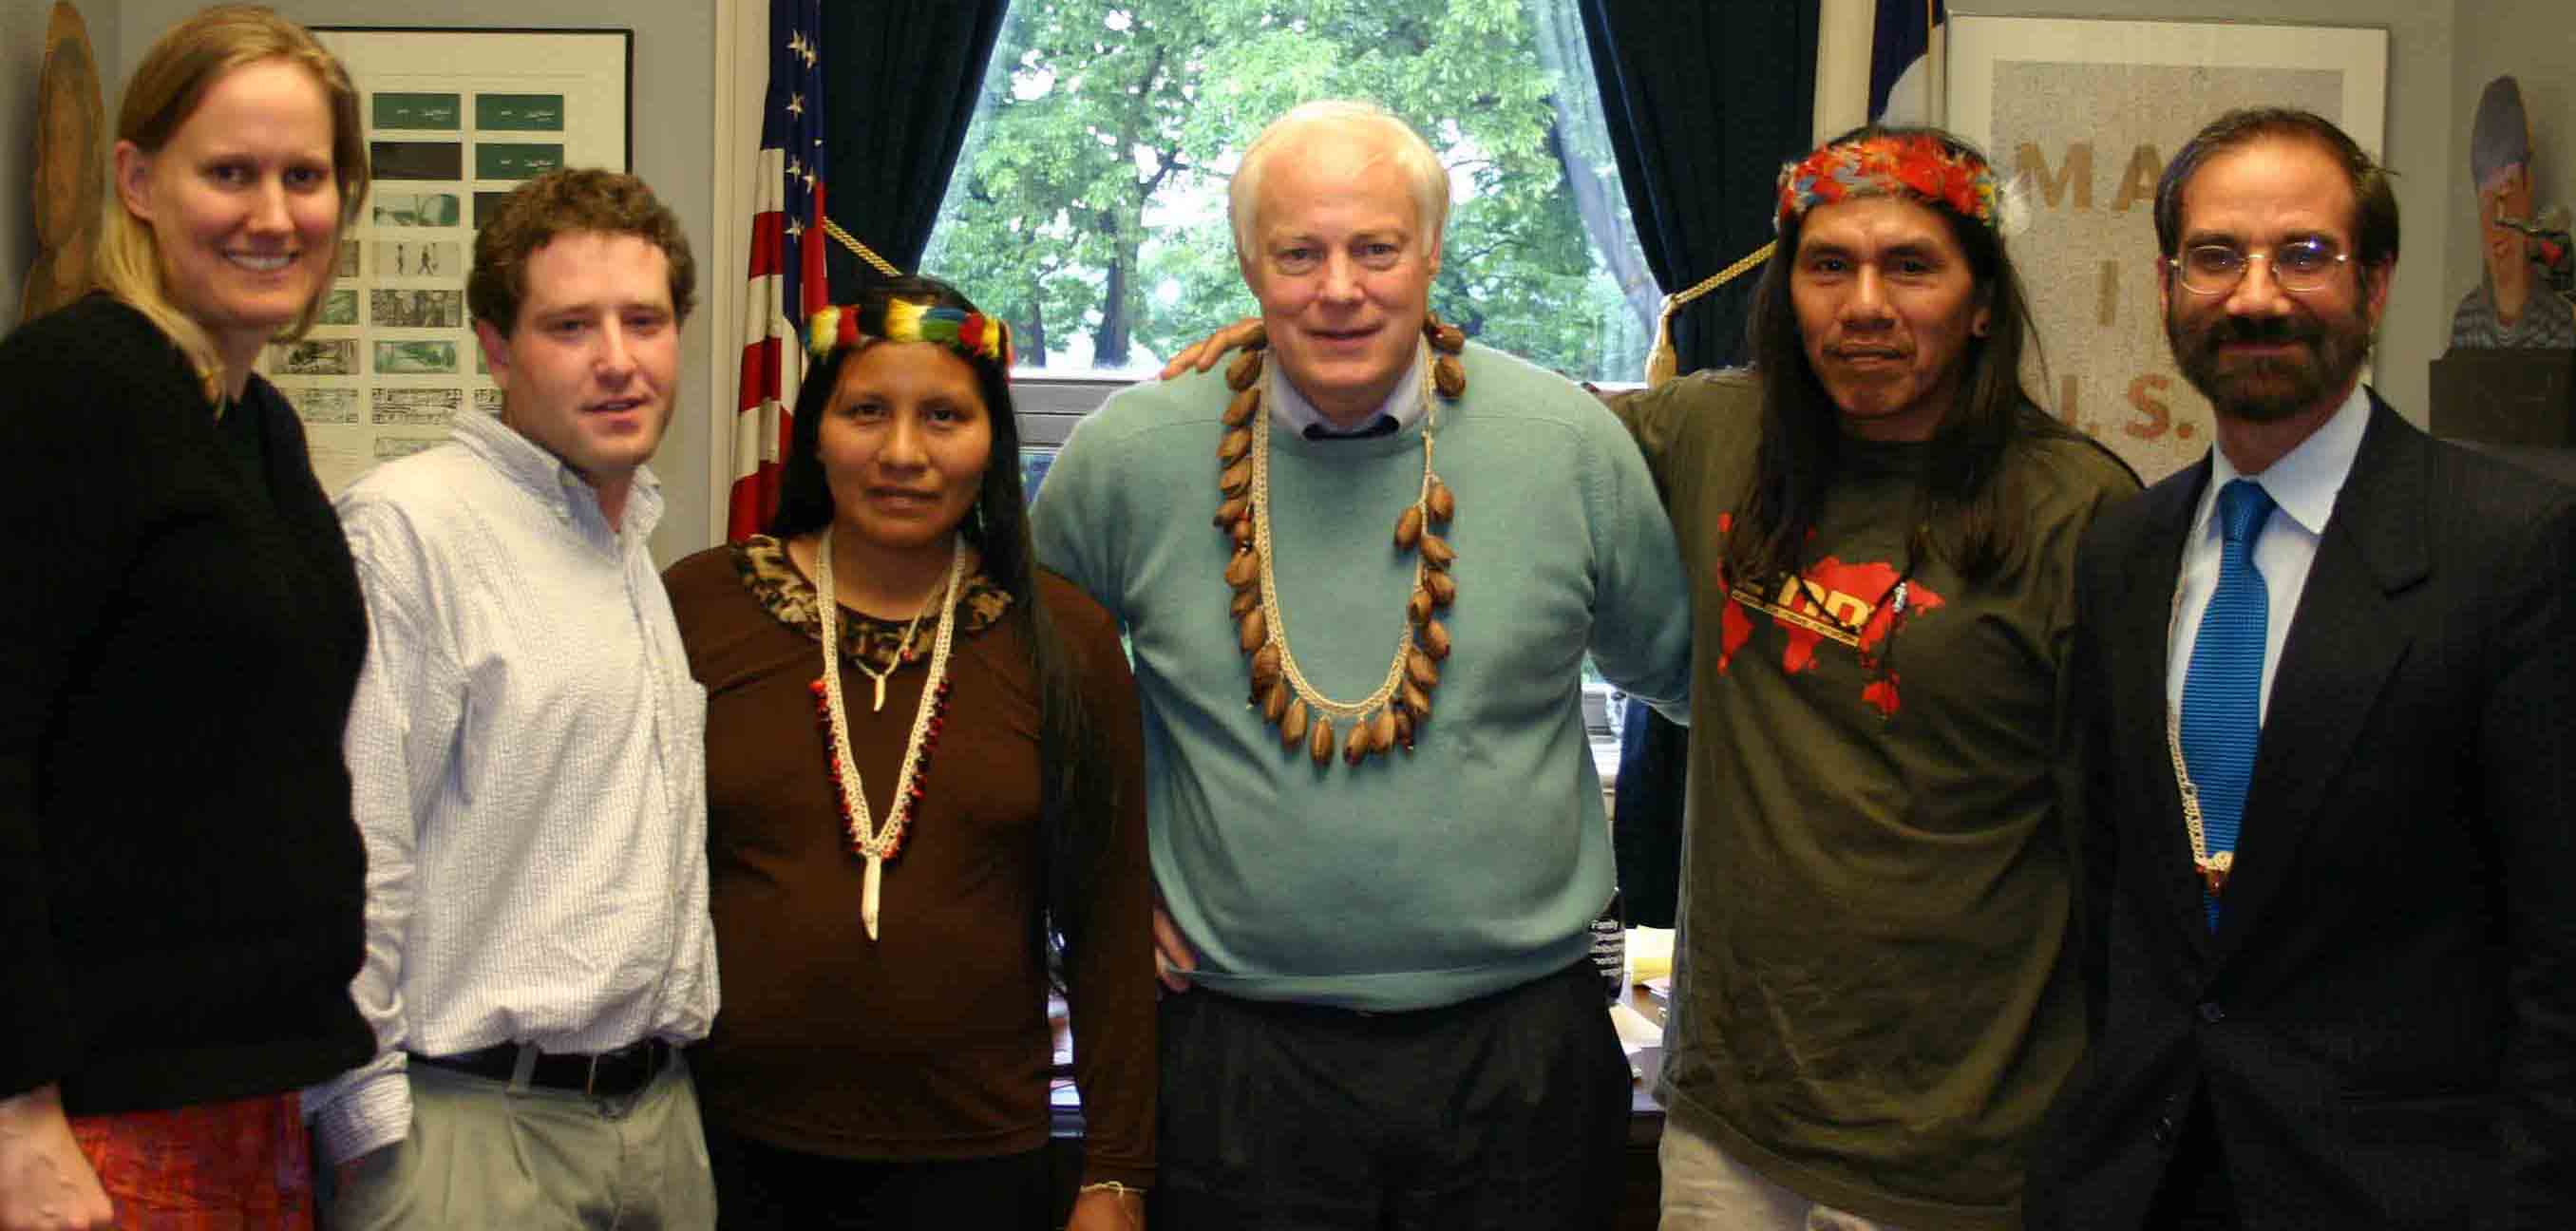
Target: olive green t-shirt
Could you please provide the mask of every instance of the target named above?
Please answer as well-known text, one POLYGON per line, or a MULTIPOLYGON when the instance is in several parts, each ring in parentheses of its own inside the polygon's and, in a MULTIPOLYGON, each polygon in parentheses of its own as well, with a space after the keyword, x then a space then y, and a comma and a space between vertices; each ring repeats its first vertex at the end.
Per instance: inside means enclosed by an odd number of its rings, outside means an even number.
POLYGON ((2110 454, 2080 437, 2027 436, 2011 446, 2002 471, 2017 499, 2020 540, 1998 569, 1971 586, 1945 558, 1915 558, 1908 545, 1930 445, 1847 440, 1798 576, 1727 584, 1723 546, 1751 480, 1760 432, 1759 381, 1741 371, 1695 375, 1624 400, 1619 413, 1638 438, 1667 503, 1694 593, 1695 698, 1676 986, 1659 1093, 1673 1117, 1772 1180, 1819 1202, 1917 1231, 2014 1226, 2027 1153, 2044 1112, 2085 1044, 2071 945, 2073 782, 2064 741, 2073 562, 2081 532, 2100 508, 2138 490, 2135 478, 2110 454))

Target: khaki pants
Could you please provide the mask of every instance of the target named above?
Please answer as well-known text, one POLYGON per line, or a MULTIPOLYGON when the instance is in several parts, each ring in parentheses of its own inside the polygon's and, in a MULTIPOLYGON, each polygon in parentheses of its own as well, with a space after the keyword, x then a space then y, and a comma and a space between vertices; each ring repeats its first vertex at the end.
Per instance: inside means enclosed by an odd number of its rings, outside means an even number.
POLYGON ((442 1231, 451 1228, 509 1228, 513 1231, 709 1231, 716 1219, 712 1179, 694 1090, 684 1064, 677 1063, 631 1097, 606 1099, 544 1088, 525 1089, 415 1061, 408 1069, 414 1117, 406 1140, 370 1155, 330 1199, 323 1225, 333 1231, 442 1231))
POLYGON ((1794 1191, 1766 1179, 1722 1151, 1714 1143, 1667 1121, 1657 1152, 1662 1181, 1660 1231, 1899 1231, 1894 1227, 1808 1200, 1794 1191))

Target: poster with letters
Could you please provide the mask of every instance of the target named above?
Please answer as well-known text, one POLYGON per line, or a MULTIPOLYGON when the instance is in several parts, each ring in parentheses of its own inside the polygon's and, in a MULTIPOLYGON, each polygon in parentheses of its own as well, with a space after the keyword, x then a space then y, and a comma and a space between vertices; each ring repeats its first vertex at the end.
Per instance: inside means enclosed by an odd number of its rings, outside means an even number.
POLYGON ((2385 30, 2166 22, 1952 16, 1947 114, 1952 128, 1988 152, 2001 175, 2017 182, 2027 221, 2008 241, 2028 291, 2046 366, 2024 374, 2051 410, 2110 447, 2151 482, 2196 461, 2210 445, 2210 406, 2183 378, 2169 354, 2158 305, 2153 200, 2165 163, 2202 125, 2230 108, 2261 104, 2303 107, 2336 122, 2376 157, 2383 151, 2387 34, 2385 30))
POLYGON ((342 239, 335 278, 314 328, 303 340, 271 347, 260 365, 302 418, 318 477, 334 495, 377 463, 436 446, 459 415, 497 414, 502 400, 472 330, 465 289, 476 233, 514 186, 558 166, 629 169, 631 32, 314 28, 316 36, 342 59, 358 87, 374 185, 342 239))

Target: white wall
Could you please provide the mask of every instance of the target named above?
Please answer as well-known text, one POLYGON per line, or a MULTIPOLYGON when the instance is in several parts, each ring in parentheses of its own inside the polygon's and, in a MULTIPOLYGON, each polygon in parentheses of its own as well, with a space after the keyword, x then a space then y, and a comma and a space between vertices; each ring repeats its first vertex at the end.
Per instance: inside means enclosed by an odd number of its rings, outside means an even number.
POLYGON ((2448 265, 2444 303, 2449 306, 2482 278, 2481 238, 2468 165, 2470 134, 2480 93, 2494 76, 2516 75, 2533 133, 2535 200, 2540 207, 2567 206, 2576 210, 2576 7, 2567 0, 2479 0, 2457 6, 2455 74, 2451 83, 2452 160, 2441 172, 2441 208, 2446 215, 2448 265))
MULTIPOLYGON (((1949 10, 1956 14, 2374 27, 2388 29, 2387 128, 2381 148, 2384 163, 2394 172, 2405 236, 2400 265, 2382 330, 2373 383, 2402 412, 2421 426, 2427 412, 2428 364, 2445 346, 2451 305, 2457 298, 2449 265, 2453 167, 2466 157, 2453 117, 2454 9, 2478 8, 2448 0, 2070 0, 1951 0, 1949 10)), ((2567 0, 2513 0, 2522 7, 2554 10, 2554 26, 2565 29, 2567 0)))
MULTIPOLYGON (((29 186, 33 177, 36 109, 45 37, 54 0, 0 0, 0 334, 15 326, 27 272, 35 257, 34 224, 29 186)), ((76 5, 88 28, 102 83, 106 127, 114 124, 115 87, 122 79, 119 51, 120 0, 80 0, 76 5)))
MULTIPOLYGON (((665 563, 713 542, 721 531, 720 510, 710 510, 706 474, 709 453, 707 401, 716 361, 724 365, 727 386, 736 361, 732 348, 711 349, 709 299, 713 284, 740 277, 739 261, 725 262, 712 253, 713 196, 710 176, 713 4, 696 0, 449 0, 435 8, 403 0, 269 0, 282 14, 309 25, 436 26, 443 28, 560 28, 634 30, 632 94, 633 168, 678 215, 699 261, 699 309, 683 331, 683 382, 677 415, 654 464, 670 506, 652 541, 655 557, 665 563)), ((202 0, 123 0, 122 51, 113 58, 119 90, 123 73, 165 27, 203 7, 202 0)))

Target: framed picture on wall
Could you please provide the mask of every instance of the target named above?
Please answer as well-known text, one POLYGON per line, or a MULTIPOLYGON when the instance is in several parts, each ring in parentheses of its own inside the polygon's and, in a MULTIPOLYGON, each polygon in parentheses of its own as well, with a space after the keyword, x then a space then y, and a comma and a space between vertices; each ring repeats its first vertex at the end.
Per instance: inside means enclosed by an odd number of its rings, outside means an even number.
POLYGON ((271 347, 261 366, 302 417, 317 476, 333 494, 377 463, 438 444, 458 414, 497 413, 500 396, 472 332, 464 297, 476 233, 514 186, 559 166, 630 168, 632 32, 619 30, 520 30, 312 27, 316 37, 342 59, 358 88, 374 186, 341 240, 335 279, 313 331, 298 343, 271 347))
POLYGON ((2228 109, 2261 104, 2298 106, 2333 120, 2375 157, 2384 149, 2388 32, 2376 29, 2170 22, 1981 17, 1953 14, 1949 36, 1948 117, 1954 129, 1989 152, 2000 173, 2016 182, 2028 223, 2011 241, 2045 349, 2044 394, 2058 413, 2120 454, 2151 482, 2196 460, 2210 444, 2210 408, 2171 361, 2158 309, 2153 204, 2164 162, 2203 125, 2228 109))

